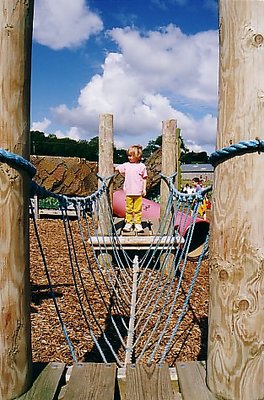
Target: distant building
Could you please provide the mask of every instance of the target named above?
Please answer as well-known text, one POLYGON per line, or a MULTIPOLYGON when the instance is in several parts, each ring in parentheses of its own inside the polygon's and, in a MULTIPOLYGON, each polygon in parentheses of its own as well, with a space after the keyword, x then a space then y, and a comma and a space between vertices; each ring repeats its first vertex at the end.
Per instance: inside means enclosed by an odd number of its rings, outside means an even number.
POLYGON ((199 177, 205 181, 209 180, 212 181, 214 176, 214 169, 212 165, 210 164, 181 164, 181 177, 182 179, 191 180, 195 177, 199 177))

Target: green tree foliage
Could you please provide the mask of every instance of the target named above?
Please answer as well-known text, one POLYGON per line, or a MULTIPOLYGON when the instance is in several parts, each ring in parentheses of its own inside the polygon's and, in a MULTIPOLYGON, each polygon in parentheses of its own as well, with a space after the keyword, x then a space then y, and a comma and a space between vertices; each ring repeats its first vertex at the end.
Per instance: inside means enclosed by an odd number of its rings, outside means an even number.
POLYGON ((115 164, 121 164, 127 161, 127 157, 126 150, 124 149, 116 149, 114 146, 114 150, 113 159, 115 164))
MULTIPOLYGON (((31 131, 31 154, 37 155, 52 156, 73 157, 77 157, 84 158, 90 161, 98 161, 99 153, 99 139, 97 135, 88 141, 82 140, 77 141, 73 139, 67 138, 57 138, 56 135, 47 135, 43 132, 37 131, 31 131)), ((122 149, 118 150, 119 149, 114 148, 114 163, 121 163, 126 161, 126 150, 122 149)))
MULTIPOLYGON (((96 136, 89 140, 81 140, 77 141, 69 138, 58 138, 54 135, 50 134, 46 136, 44 132, 36 131, 31 131, 31 154, 38 155, 70 157, 77 157, 84 158, 90 161, 98 161, 99 153, 99 138, 96 136)), ((208 163, 208 156, 206 152, 194 153, 196 152, 190 152, 186 147, 181 136, 181 155, 180 159, 181 163, 208 163)), ((154 140, 149 141, 147 145, 143 150, 143 157, 146 159, 158 149, 162 144, 162 134, 154 140)), ((127 161, 126 150, 124 149, 118 149, 114 147, 113 157, 114 159, 114 163, 119 164, 127 161)))
POLYGON ((153 140, 149 141, 146 147, 146 148, 143 149, 143 156, 144 158, 148 158, 150 156, 161 146, 162 142, 162 135, 159 135, 156 140, 153 140))
POLYGON ((31 154, 40 155, 55 156, 76 157, 85 158, 91 161, 98 161, 98 137, 93 138, 89 141, 83 140, 75 141, 74 139, 66 138, 57 138, 56 135, 46 135, 42 132, 36 131, 31 131, 31 154))

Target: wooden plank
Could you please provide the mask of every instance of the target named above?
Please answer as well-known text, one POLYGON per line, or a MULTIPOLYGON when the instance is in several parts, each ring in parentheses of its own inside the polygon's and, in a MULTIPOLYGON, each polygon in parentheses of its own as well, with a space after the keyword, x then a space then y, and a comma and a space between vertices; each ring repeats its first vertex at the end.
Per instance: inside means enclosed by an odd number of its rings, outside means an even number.
POLYGON ((205 382, 206 375, 205 366, 200 362, 193 361, 193 362, 176 362, 176 368, 179 382, 180 392, 184 400, 211 400, 215 399, 214 395, 210 392, 206 385, 206 380, 205 382))
POLYGON ((177 375, 176 369, 175 367, 171 367, 170 369, 169 367, 170 376, 172 387, 172 388, 174 395, 174 400, 182 400, 182 397, 180 393, 179 392, 178 376, 177 375))
POLYGON ((154 364, 150 366, 148 366, 141 364, 129 365, 126 371, 126 399, 133 400, 174 400, 175 398, 172 387, 170 376, 169 368, 167 364, 162 365, 158 365, 154 364))
POLYGON ((113 240, 115 240, 116 246, 121 245, 125 249, 148 249, 151 245, 155 246, 158 242, 158 249, 164 249, 164 245, 168 247, 171 242, 175 245, 177 245, 177 241, 175 237, 169 236, 165 236, 161 238, 157 236, 125 236, 122 235, 117 238, 108 237, 110 236, 98 237, 94 236, 90 237, 90 241, 93 246, 96 250, 101 248, 104 246, 111 248, 113 247, 113 240))
POLYGON ((69 382, 66 386, 64 400, 82 399, 89 400, 113 400, 114 396, 116 377, 116 364, 76 363, 73 367, 69 382))
POLYGON ((125 236, 135 236, 137 235, 141 236, 150 235, 152 234, 151 227, 151 221, 147 220, 142 220, 142 226, 144 230, 144 233, 138 234, 133 230, 130 232, 123 232, 122 228, 124 227, 125 223, 124 218, 122 218, 114 217, 114 222, 115 230, 118 236, 122 235, 125 236))
POLYGON ((51 400, 55 399, 55 394, 57 393, 62 376, 65 369, 65 364, 63 363, 51 362, 43 369, 37 377, 30 389, 23 395, 19 397, 19 400, 51 400))

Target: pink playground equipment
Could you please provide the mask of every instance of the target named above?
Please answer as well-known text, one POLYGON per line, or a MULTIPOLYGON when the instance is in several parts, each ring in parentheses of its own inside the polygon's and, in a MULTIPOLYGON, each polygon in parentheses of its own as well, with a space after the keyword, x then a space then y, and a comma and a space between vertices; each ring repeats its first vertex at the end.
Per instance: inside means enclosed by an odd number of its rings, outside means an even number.
MULTIPOLYGON (((159 219, 160 215, 160 205, 157 203, 153 201, 143 198, 142 214, 142 218, 146 220, 159 219)), ((126 196, 123 190, 121 189, 116 191, 113 194, 113 214, 118 217, 123 218, 125 217, 125 210, 126 196)))
MULTIPOLYGON (((202 218, 197 217, 195 223, 193 234, 188 255, 188 258, 191 259, 198 257, 201 253, 209 231, 209 222, 202 218)), ((161 209, 160 204, 145 198, 143 198, 142 216, 143 220, 151 221, 155 220, 159 220, 161 213, 161 209)), ((189 229, 193 222, 191 215, 186 215, 179 211, 176 212, 174 224, 176 230, 177 228, 180 234, 185 240, 188 234, 189 229)), ((125 211, 126 197, 124 192, 121 188, 113 193, 113 215, 122 218, 126 217, 125 216, 125 211)))

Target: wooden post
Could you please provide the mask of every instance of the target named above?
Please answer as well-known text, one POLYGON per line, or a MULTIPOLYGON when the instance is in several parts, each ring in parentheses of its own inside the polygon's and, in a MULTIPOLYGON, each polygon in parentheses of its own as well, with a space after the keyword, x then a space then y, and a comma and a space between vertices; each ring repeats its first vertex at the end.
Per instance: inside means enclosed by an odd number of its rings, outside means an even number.
MULTIPOLYGON (((264 154, 256 152, 231 158, 216 167, 214 184, 210 248, 210 289, 207 382, 210 389, 217 397, 225 399, 255 400, 264 398, 263 368, 264 362, 264 217, 263 209, 264 185, 262 174, 264 167, 264 154)), ((263 141, 264 133, 264 75, 263 71, 264 59, 264 1, 238 0, 219 0, 220 44, 219 95, 219 105, 217 149, 246 140, 255 139, 258 135, 263 141)))
MULTIPOLYGON (((28 200, 29 179, 26 174, 20 172, 10 167, 4 163, 0 163, 0 247, 0 280, 1 284, 0 295, 0 398, 7 400, 16 398, 28 389, 31 377, 30 307, 29 263, 28 218, 29 209, 28 200)), ((1 90, 0 113, 0 142, 2 148, 28 158, 29 154, 29 129, 31 50, 32 36, 33 1, 11 0, 2 0, 0 16, 0 52, 1 56, 0 69, 0 84, 1 90)))
MULTIPOLYGON (((114 171, 113 162, 113 114, 104 114, 100 116, 99 133, 99 161, 98 172, 102 177, 106 178, 112 175, 114 171)), ((107 234, 111 228, 110 221, 106 218, 107 212, 106 208, 106 204, 104 204, 99 214, 100 223, 102 224, 102 229, 104 234, 107 234)), ((112 204, 112 185, 110 185, 108 193, 110 201, 110 204, 112 204)), ((100 187, 100 181, 99 184, 100 187)))
POLYGON ((181 151, 181 140, 180 133, 181 129, 179 128, 177 128, 176 131, 176 145, 177 151, 176 162, 177 180, 177 184, 176 186, 179 191, 180 191, 181 187, 181 165, 180 161, 181 151))
POLYGON ((36 196, 35 194, 33 203, 34 209, 34 211, 33 211, 35 215, 35 218, 38 219, 40 218, 39 205, 39 199, 37 195, 36 196))
MULTIPOLYGON (((176 134, 177 122, 174 118, 170 120, 164 121, 162 123, 162 166, 161 171, 165 176, 170 176, 176 171, 177 165, 177 136, 176 134)), ((160 191, 161 195, 160 206, 160 214, 161 218, 162 218, 166 208, 167 200, 169 192, 167 184, 161 179, 161 187, 160 191)))

